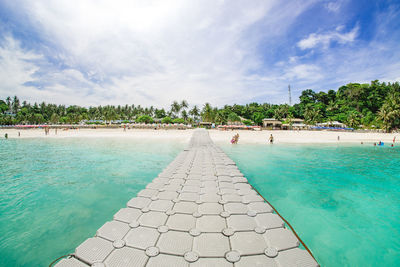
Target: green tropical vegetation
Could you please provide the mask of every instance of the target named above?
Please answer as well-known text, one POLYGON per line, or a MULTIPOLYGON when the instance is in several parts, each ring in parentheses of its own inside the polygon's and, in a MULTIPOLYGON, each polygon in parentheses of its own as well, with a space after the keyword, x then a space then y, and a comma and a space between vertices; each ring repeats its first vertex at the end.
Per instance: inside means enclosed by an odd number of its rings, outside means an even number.
POLYGON ((109 123, 113 121, 148 123, 158 122, 165 123, 197 123, 201 121, 222 124, 241 122, 247 125, 262 125, 263 118, 272 118, 289 121, 293 118, 303 118, 307 124, 312 124, 330 121, 339 121, 353 128, 380 128, 390 131, 400 128, 400 82, 390 83, 380 82, 376 80, 366 84, 350 83, 334 90, 315 92, 311 89, 303 90, 299 98, 299 103, 293 105, 283 104, 253 103, 242 105, 234 104, 221 107, 214 107, 209 103, 205 103, 202 108, 194 106, 190 109, 187 101, 174 101, 168 109, 151 107, 143 107, 139 105, 84 107, 74 105, 70 106, 41 103, 30 104, 25 101, 21 102, 17 96, 8 97, 4 100, 0 100, 0 125, 31 124, 75 124, 85 121, 89 123, 109 123))

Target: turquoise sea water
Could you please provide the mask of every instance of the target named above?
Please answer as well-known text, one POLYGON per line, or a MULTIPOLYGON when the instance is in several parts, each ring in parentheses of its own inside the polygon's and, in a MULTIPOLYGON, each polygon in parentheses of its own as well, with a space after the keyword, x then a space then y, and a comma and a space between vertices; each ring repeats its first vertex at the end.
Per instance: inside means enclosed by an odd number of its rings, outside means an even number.
POLYGON ((184 148, 184 144, 161 142, 140 142, 134 139, 92 138, 68 138, 64 139, 18 139, 0 140, 0 266, 48 266, 51 261, 62 255, 73 252, 74 248, 87 238, 93 236, 96 230, 107 221, 112 219, 112 216, 153 179, 184 148))
POLYGON ((261 145, 222 145, 224 150, 235 162, 248 179, 278 210, 291 224, 302 239, 311 250, 321 266, 399 266, 400 262, 400 147, 375 147, 368 145, 288 145, 278 144, 262 146, 261 145))

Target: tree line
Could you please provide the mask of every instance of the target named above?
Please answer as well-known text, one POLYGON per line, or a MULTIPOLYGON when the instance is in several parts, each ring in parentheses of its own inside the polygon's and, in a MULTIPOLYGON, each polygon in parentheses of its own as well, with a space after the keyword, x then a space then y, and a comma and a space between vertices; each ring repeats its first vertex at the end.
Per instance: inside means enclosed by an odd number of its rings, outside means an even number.
POLYGON ((21 103, 17 96, 8 97, 4 100, 0 100, 0 125, 31 124, 77 124, 84 120, 94 123, 98 120, 109 122, 119 120, 125 122, 131 121, 149 123, 156 121, 164 123, 196 123, 200 121, 224 124, 240 121, 246 124, 261 125, 264 118, 272 118, 289 121, 293 118, 303 118, 307 124, 312 124, 329 121, 339 121, 353 128, 382 128, 388 131, 400 128, 400 82, 388 83, 376 81, 366 84, 352 83, 342 86, 337 90, 315 92, 310 89, 302 91, 298 103, 291 106, 287 104, 251 103, 244 105, 226 105, 220 108, 214 107, 209 103, 205 103, 202 107, 194 106, 190 108, 187 101, 174 101, 169 109, 132 105, 116 106, 110 105, 85 108, 75 105, 70 106, 50 104, 44 102, 31 104, 25 101, 21 103))

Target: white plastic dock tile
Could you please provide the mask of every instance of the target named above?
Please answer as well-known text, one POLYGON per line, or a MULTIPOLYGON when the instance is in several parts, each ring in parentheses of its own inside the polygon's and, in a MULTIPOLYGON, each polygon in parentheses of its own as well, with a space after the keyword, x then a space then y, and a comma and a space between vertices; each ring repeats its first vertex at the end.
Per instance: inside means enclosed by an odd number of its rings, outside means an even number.
POLYGON ((220 214, 223 210, 223 206, 221 204, 217 203, 202 203, 204 204, 200 204, 198 210, 201 214, 208 215, 216 215, 220 214))
POLYGON ((226 237, 220 233, 202 233, 202 234, 194 238, 193 251, 197 252, 200 257, 224 257, 225 253, 230 250, 229 241, 228 237, 226 237))
POLYGON ((75 253, 76 257, 90 264, 92 264, 96 262, 102 262, 111 252, 114 248, 111 242, 98 237, 93 237, 95 238, 90 238, 85 241, 79 246, 76 248, 75 253))
POLYGON ((153 196, 158 194, 158 190, 150 189, 144 189, 140 191, 137 195, 137 196, 142 197, 147 197, 149 198, 153 196))
POLYGON ((273 211, 272 207, 270 206, 265 202, 252 202, 254 203, 250 203, 246 206, 248 206, 249 210, 253 210, 257 212, 258 213, 272 213, 273 211))
POLYGON ((220 216, 216 215, 205 215, 197 219, 196 228, 197 228, 202 232, 214 232, 221 233, 224 228, 226 228, 226 224, 225 219, 220 216))
POLYGON ((173 208, 174 211, 179 213, 183 213, 192 214, 197 211, 198 211, 198 207, 199 205, 194 202, 190 202, 182 201, 175 204, 173 208))
POLYGON ((216 203, 220 201, 221 199, 221 197, 215 193, 206 193, 200 196, 200 200, 203 202, 212 202, 216 203))
POLYGON ((149 211, 149 212, 142 214, 142 216, 138 220, 141 225, 145 226, 152 227, 156 228, 161 225, 164 225, 168 217, 165 213, 161 212, 153 211, 149 211))
POLYGON ((241 203, 228 203, 224 205, 224 209, 230 213, 231 214, 246 214, 248 211, 248 205, 241 203))
POLYGON ((124 248, 114 250, 110 255, 104 262, 106 267, 112 267, 133 266, 138 267, 145 266, 146 263, 148 258, 144 252, 143 250, 140 250, 132 248, 126 247, 122 247, 124 248))
POLYGON ((242 202, 243 199, 242 196, 235 194, 224 194, 222 197, 222 199, 228 202, 242 202))
POLYGON ((160 234, 157 230, 157 229, 139 226, 139 227, 131 229, 128 233, 124 239, 126 243, 126 246, 128 246, 141 249, 145 249, 147 248, 155 245, 160 234))
POLYGON ((286 250, 291 248, 295 248, 299 246, 299 242, 298 240, 293 233, 293 232, 287 229, 283 228, 279 228, 275 229, 267 230, 265 234, 264 235, 265 239, 270 247, 275 247, 278 251, 282 250, 286 250))
POLYGON ((158 246, 161 252, 162 253, 173 254, 182 256, 187 252, 192 250, 193 238, 191 235, 186 232, 170 231, 167 232, 162 234, 161 235, 157 243, 157 248, 158 246))
POLYGON ((319 266, 317 262, 312 258, 310 254, 308 254, 306 250, 295 248, 296 249, 292 249, 284 251, 279 252, 279 255, 275 258, 279 265, 280 266, 284 267, 288 266, 305 267, 317 267, 319 266))
POLYGON ((176 214, 169 216, 168 220, 166 224, 169 228, 175 230, 188 231, 193 228, 194 228, 196 223, 196 218, 192 216, 194 215, 184 214, 176 214))
POLYGON ((128 223, 132 222, 133 220, 137 220, 142 214, 142 213, 139 209, 129 208, 121 208, 114 216, 114 220, 117 220, 128 223))
POLYGON ((267 247, 267 245, 262 235, 258 234, 254 232, 237 232, 232 236, 230 238, 232 246, 232 249, 237 251, 242 255, 262 254, 265 250, 267 247))
POLYGON ((173 199, 178 197, 178 193, 175 191, 166 191, 158 193, 158 195, 157 195, 159 199, 169 200, 173 200, 173 199))
POLYGON ((267 229, 271 229, 275 228, 282 227, 284 226, 284 222, 278 215, 271 213, 262 213, 264 214, 259 214, 255 217, 258 224, 258 226, 264 227, 267 229))
POLYGON ((257 223, 254 217, 252 217, 245 215, 231 215, 231 216, 227 218, 227 226, 234 229, 236 231, 250 231, 254 230, 257 226, 257 223))
POLYGON ((165 212, 170 209, 172 208, 174 203, 170 200, 166 200, 160 199, 161 200, 156 200, 151 202, 149 206, 149 209, 153 211, 160 211, 165 212))
POLYGON ((111 241, 114 241, 118 239, 122 239, 130 229, 129 225, 126 223, 121 222, 117 221, 106 222, 101 228, 99 228, 96 234, 98 236, 107 239, 111 241))
POLYGON ((147 206, 151 201, 149 198, 139 197, 134 197, 136 198, 132 198, 127 204, 129 208, 130 207, 134 208, 141 209, 147 206))

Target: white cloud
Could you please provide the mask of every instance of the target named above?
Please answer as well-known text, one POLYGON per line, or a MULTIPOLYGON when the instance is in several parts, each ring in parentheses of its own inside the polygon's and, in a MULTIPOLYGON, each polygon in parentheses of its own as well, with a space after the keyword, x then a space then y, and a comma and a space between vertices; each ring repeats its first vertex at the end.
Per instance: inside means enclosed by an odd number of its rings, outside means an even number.
POLYGON ((61 104, 71 104, 78 100, 78 103, 83 103, 79 99, 84 99, 88 91, 94 89, 98 91, 101 89, 96 84, 92 83, 83 77, 82 73, 73 69, 68 69, 60 71, 54 71, 50 70, 45 74, 38 77, 37 72, 41 70, 41 65, 47 62, 43 55, 22 48, 21 43, 10 36, 6 36, 0 48, 0 95, 5 97, 17 95, 20 99, 37 102, 45 101, 50 102, 55 99, 61 104), (45 86, 36 86, 32 84, 43 84, 44 82, 45 86))
MULTIPOLYGON (((185 99, 194 104, 200 104, 207 101, 218 105, 251 99, 254 95, 244 94, 248 85, 246 78, 249 72, 262 66, 257 51, 257 46, 265 36, 279 37, 313 1, 294 1, 283 4, 278 1, 239 1, 235 2, 215 1, 132 1, 128 0, 112 1, 78 1, 61 0, 55 2, 42 0, 32 1, 9 1, 9 6, 24 16, 28 17, 31 25, 51 47, 57 47, 57 55, 50 55, 62 60, 67 70, 45 70, 41 80, 47 81, 43 91, 48 90, 51 97, 46 97, 46 101, 57 102, 110 104, 135 103, 145 105, 167 106, 175 99, 185 99), (295 13, 286 11, 293 5, 298 5, 295 13), (65 98, 58 95, 65 89, 70 95, 65 98), (266 27, 253 28, 256 22, 266 27), (68 88, 76 88, 73 94, 68 88)), ((260 80, 255 88, 261 88, 262 84, 260 80)), ((255 94, 258 89, 249 89, 255 94)))
POLYGON ((300 64, 292 67, 286 70, 285 77, 290 80, 300 80, 310 82, 320 80, 323 78, 320 68, 318 66, 310 64, 300 64))
POLYGON ((312 33, 306 38, 301 40, 297 43, 298 47, 302 49, 302 50, 314 48, 320 45, 324 48, 328 48, 331 42, 335 41, 341 44, 351 43, 355 40, 358 34, 359 28, 357 25, 351 31, 343 33, 339 32, 342 30, 342 26, 336 27, 336 31, 329 32, 322 34, 312 33))
POLYGON ((325 4, 325 7, 328 11, 333 12, 335 13, 339 11, 343 3, 343 0, 339 0, 335 1, 331 1, 325 4))
POLYGON ((24 83, 34 80, 33 75, 39 68, 31 61, 35 60, 39 60, 43 57, 32 52, 26 52, 21 49, 19 42, 15 41, 12 37, 8 36, 4 39, 2 47, 0 45, 0 79, 1 83, 0 88, 0 92, 4 95, 12 95, 15 91, 20 89, 24 87, 24 83))

